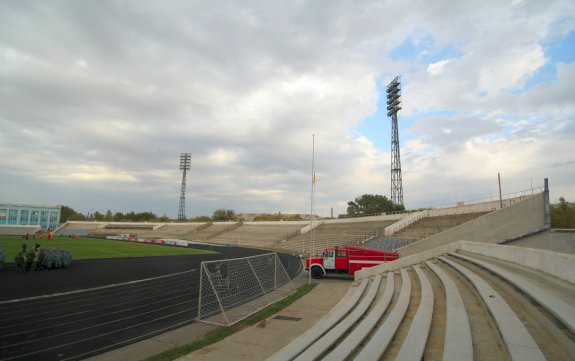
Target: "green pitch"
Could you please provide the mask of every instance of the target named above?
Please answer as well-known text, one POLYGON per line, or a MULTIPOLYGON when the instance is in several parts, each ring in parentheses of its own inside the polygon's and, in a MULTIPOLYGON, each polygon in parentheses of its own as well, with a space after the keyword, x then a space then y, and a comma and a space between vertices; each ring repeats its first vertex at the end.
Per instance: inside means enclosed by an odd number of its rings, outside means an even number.
POLYGON ((34 243, 39 243, 42 247, 63 248, 71 252, 73 260, 88 259, 114 258, 131 257, 166 256, 204 254, 217 253, 212 251, 193 249, 189 248, 132 242, 88 238, 70 239, 66 237, 57 237, 50 239, 45 238, 39 239, 30 238, 27 242, 20 236, 0 236, 0 249, 4 250, 6 254, 5 262, 14 262, 14 258, 21 249, 22 242, 26 242, 28 250, 34 247, 34 243))

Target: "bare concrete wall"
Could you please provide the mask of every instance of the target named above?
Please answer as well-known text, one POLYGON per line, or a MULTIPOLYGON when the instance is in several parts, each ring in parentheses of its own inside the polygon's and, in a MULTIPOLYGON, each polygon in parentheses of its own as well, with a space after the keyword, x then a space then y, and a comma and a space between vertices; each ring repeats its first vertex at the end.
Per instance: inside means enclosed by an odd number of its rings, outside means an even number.
POLYGON ((475 242, 459 241, 436 248, 434 248, 387 263, 377 266, 363 269, 355 273, 355 279, 358 280, 388 271, 396 271, 404 267, 408 267, 436 257, 440 255, 458 250, 462 250, 510 262, 538 270, 575 284, 575 255, 544 250, 504 245, 498 245, 475 242))
POLYGON ((575 230, 568 232, 564 231, 548 230, 548 231, 523 239, 512 242, 510 245, 515 246, 549 250, 551 251, 575 254, 575 230))
POLYGON ((494 243, 544 227, 545 221, 544 193, 541 193, 525 199, 518 203, 490 213, 466 223, 458 226, 398 249, 397 251, 403 257, 461 240, 471 241, 485 243, 494 243))

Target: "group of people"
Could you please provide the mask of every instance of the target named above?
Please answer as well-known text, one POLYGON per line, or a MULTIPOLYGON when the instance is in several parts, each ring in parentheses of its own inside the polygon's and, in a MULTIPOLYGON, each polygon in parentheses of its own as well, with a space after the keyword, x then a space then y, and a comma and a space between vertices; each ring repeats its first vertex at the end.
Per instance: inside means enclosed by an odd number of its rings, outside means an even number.
MULTIPOLYGON (((22 251, 18 253, 14 259, 17 267, 18 273, 30 272, 35 259, 38 258, 39 261, 43 256, 43 252, 41 252, 41 247, 37 242, 34 246, 34 249, 27 250, 27 244, 23 242, 22 247, 22 251)), ((36 270, 42 270, 37 263, 36 270)))
POLYGON ((59 248, 42 248, 37 242, 34 246, 34 249, 27 250, 27 246, 25 242, 22 245, 22 251, 17 254, 15 258, 15 262, 17 267, 18 273, 23 273, 31 271, 35 262, 35 271, 40 271, 43 269, 55 269, 66 268, 70 265, 71 259, 71 255, 69 251, 59 248))
POLYGON ((27 233, 21 237, 26 240, 28 240, 29 238, 33 238, 34 239, 39 238, 41 239, 45 237, 48 239, 51 239, 55 237, 55 235, 54 234, 49 232, 44 234, 42 231, 37 231, 39 232, 34 233, 31 235, 28 233, 27 233))

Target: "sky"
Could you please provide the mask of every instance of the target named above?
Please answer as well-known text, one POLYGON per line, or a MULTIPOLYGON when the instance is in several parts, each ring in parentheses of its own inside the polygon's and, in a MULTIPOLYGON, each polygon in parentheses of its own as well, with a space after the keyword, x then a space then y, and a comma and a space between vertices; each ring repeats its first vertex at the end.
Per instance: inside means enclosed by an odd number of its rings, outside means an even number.
POLYGON ((348 202, 364 194, 381 194, 390 198, 391 123, 386 114, 385 86, 397 76, 401 76, 402 108, 398 115, 404 201, 406 208, 435 207, 496 196, 500 172, 503 195, 542 186, 544 178, 549 178, 552 203, 562 196, 575 202, 575 4, 572 0, 390 1, 268 1, 33 0, 0 2, 0 202, 65 205, 82 212, 146 212, 177 217, 182 176, 179 167, 180 152, 193 154, 186 189, 186 216, 212 215, 219 208, 232 209, 236 213, 310 213, 312 158, 316 175, 315 213, 322 216, 345 214, 348 202))

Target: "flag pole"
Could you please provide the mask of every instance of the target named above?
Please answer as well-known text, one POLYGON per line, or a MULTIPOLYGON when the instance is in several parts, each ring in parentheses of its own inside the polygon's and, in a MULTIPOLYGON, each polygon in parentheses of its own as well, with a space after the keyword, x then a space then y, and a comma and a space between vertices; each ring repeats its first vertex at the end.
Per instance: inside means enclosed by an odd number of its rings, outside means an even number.
POLYGON ((308 272, 308 284, 311 284, 311 259, 314 255, 313 250, 314 252, 314 232, 315 234, 314 225, 315 216, 314 213, 314 203, 315 181, 316 181, 314 168, 315 164, 315 133, 312 136, 312 182, 311 186, 310 219, 310 239, 311 237, 310 246, 310 268, 308 272))

